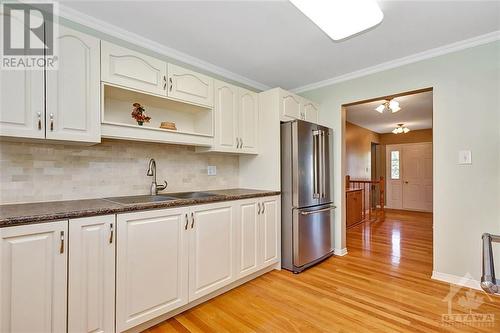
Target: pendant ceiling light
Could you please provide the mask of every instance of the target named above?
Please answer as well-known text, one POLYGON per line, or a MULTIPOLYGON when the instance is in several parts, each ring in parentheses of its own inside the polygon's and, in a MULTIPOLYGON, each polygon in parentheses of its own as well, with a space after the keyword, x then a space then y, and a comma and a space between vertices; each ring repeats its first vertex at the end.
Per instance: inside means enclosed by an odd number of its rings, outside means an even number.
POLYGON ((403 125, 405 124, 398 124, 398 125, 392 132, 392 133, 397 134, 407 133, 411 130, 407 127, 403 125))
POLYGON ((292 4, 334 40, 340 40, 348 37, 368 29, 380 23, 383 18, 383 13, 375 0, 290 0, 292 4))
POLYGON ((392 100, 387 100, 382 104, 380 105, 374 109, 380 113, 386 112, 390 112, 394 113, 400 111, 401 109, 399 102, 392 100))

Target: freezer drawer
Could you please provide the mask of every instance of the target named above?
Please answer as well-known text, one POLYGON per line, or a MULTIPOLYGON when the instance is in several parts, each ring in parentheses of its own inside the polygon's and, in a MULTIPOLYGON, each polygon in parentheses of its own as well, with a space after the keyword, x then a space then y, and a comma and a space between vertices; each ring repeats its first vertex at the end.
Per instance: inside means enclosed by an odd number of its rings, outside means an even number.
POLYGON ((331 231, 332 211, 335 207, 330 204, 302 209, 294 209, 293 214, 293 266, 298 267, 310 264, 332 253, 331 231))

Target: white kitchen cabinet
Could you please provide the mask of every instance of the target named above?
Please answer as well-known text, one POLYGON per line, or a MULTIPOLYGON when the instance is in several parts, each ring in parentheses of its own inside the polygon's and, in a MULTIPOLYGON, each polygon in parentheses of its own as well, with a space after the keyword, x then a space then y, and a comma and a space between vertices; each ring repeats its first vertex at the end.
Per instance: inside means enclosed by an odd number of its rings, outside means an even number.
POLYGON ((174 208, 170 209, 137 212, 117 215, 117 246, 116 287, 116 327, 118 332, 128 329, 186 304, 188 300, 187 288, 188 258, 187 224, 188 208, 174 208))
POLYGON ((237 114, 238 102, 238 89, 236 86, 217 80, 215 82, 215 143, 217 148, 222 151, 226 150, 228 151, 232 151, 236 150, 239 143, 237 138, 238 124, 237 114))
POLYGON ((68 332, 114 332, 115 314, 115 248, 116 236, 114 231, 115 225, 115 215, 108 215, 70 220, 69 227, 69 267, 68 290, 68 332))
POLYGON ((238 135, 240 142, 240 148, 243 152, 250 153, 257 153, 258 147, 259 105, 258 94, 254 92, 242 88, 238 88, 238 135))
POLYGON ((309 122, 318 124, 319 119, 319 107, 317 104, 310 101, 304 99, 303 107, 302 118, 303 119, 309 122))
MULTIPOLYGON (((0 69, 0 136, 31 138, 45 138, 44 112, 44 105, 45 101, 44 96, 44 70, 10 70, 0 69)), ((23 23, 16 19, 12 18, 11 25, 17 25, 16 29, 23 29, 23 23)), ((3 28, 4 13, 0 13, 0 23, 3 28)))
POLYGON ((281 253, 280 254, 281 242, 281 212, 280 203, 281 205, 280 197, 267 197, 261 200, 261 207, 262 207, 260 224, 261 228, 261 233, 260 238, 263 243, 262 245, 263 253, 263 265, 266 266, 273 263, 279 262, 281 253))
POLYGON ((234 229, 235 219, 233 210, 234 204, 232 201, 192 207, 191 216, 191 227, 189 253, 189 300, 190 302, 208 294, 230 283, 234 280, 234 229))
POLYGON ((101 41, 101 81, 158 95, 167 96, 167 63, 161 60, 103 41, 101 41))
POLYGON ((280 93, 280 101, 281 117, 287 117, 295 119, 301 119, 302 113, 302 98, 295 94, 291 93, 287 91, 281 90, 280 93))
POLYGON ((238 206, 237 233, 237 276, 241 278, 268 266, 279 262, 280 258, 280 248, 281 244, 280 237, 281 230, 280 209, 280 196, 274 196, 257 199, 250 199, 237 202, 238 206))
POLYGON ((238 247, 236 253, 238 257, 237 264, 237 271, 238 277, 243 277, 256 271, 260 268, 262 261, 260 258, 261 249, 259 248, 260 242, 259 224, 260 214, 260 201, 253 199, 249 199, 239 203, 237 225, 237 241, 238 247))
POLYGON ((211 107, 213 106, 213 96, 214 94, 213 79, 207 76, 169 63, 168 66, 168 96, 172 98, 187 102, 198 104, 211 107))
POLYGON ((100 142, 100 72, 99 39, 59 25, 58 48, 58 69, 46 71, 47 80, 46 105, 45 119, 46 138, 65 141, 100 142))
POLYGON ((66 332, 67 268, 67 221, 58 221, 31 225, 0 228, 0 332, 66 332))

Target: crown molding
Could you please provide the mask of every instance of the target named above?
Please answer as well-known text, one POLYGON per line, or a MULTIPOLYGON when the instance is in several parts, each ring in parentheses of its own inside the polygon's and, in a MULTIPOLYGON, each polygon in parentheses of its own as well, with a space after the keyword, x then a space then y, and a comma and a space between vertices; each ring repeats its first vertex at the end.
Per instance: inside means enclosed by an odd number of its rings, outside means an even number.
POLYGON ((95 18, 89 15, 85 14, 59 3, 59 16, 74 22, 103 33, 160 54, 220 76, 259 90, 268 90, 270 87, 262 83, 253 80, 223 68, 169 47, 167 47, 157 42, 148 39, 135 33, 129 31, 95 18))
POLYGON ((295 93, 300 93, 346 81, 365 76, 409 64, 436 57, 466 49, 500 40, 500 30, 489 33, 443 46, 425 51, 401 58, 386 62, 380 64, 356 71, 331 78, 292 89, 291 91, 295 93))

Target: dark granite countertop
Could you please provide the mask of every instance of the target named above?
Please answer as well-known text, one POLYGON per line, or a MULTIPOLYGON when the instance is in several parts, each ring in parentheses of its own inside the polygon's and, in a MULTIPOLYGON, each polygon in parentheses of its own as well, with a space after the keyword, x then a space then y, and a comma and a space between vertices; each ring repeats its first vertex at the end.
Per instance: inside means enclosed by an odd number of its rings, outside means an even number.
MULTIPOLYGON (((126 212, 194 205, 225 201, 229 201, 268 196, 279 195, 280 191, 267 191, 248 189, 241 189, 214 190, 202 191, 215 194, 215 196, 201 198, 187 199, 178 199, 166 201, 142 203, 138 204, 121 204, 105 199, 91 199, 64 201, 43 202, 19 204, 0 205, 0 228, 4 227, 27 224, 31 224, 68 219, 120 213, 126 212)), ((165 193, 166 197, 174 193, 165 193)))

